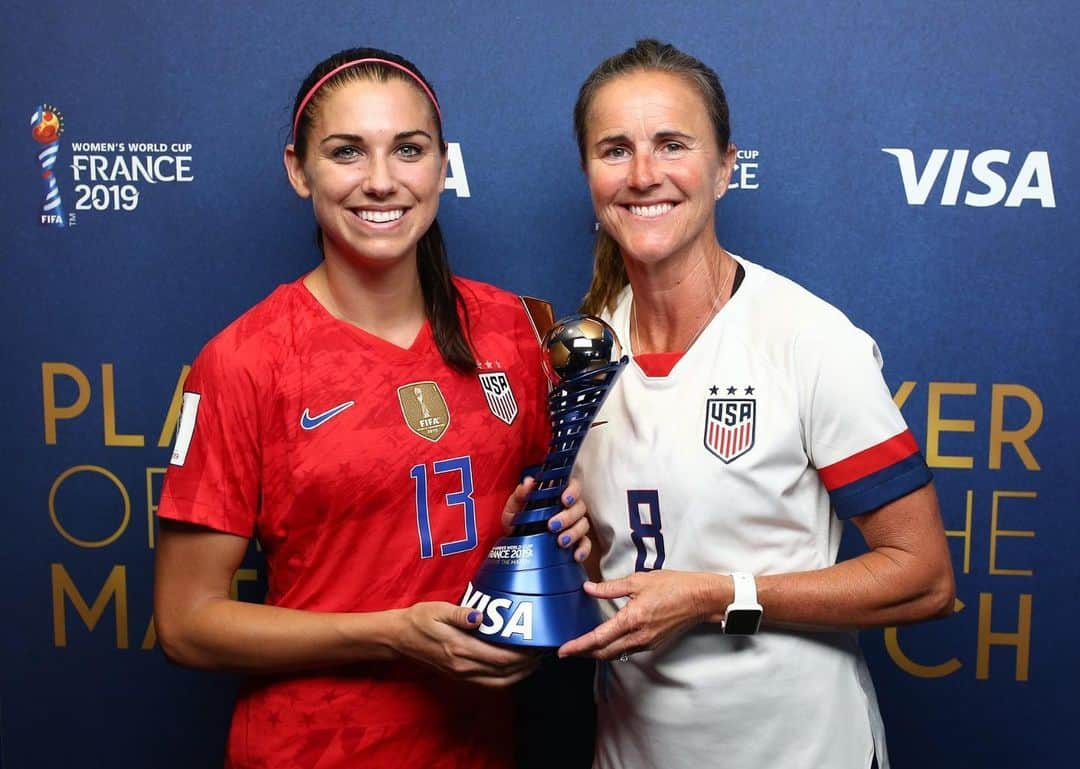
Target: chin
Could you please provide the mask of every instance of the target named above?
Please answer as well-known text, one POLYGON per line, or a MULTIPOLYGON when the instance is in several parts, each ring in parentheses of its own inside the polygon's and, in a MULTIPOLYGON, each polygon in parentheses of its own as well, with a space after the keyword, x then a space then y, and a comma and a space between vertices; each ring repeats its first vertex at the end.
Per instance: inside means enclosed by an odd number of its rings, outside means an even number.
POLYGON ((654 242, 631 242, 625 246, 620 244, 621 250, 627 257, 639 262, 650 264, 661 262, 675 253, 678 247, 676 244, 666 243, 659 244, 654 242))

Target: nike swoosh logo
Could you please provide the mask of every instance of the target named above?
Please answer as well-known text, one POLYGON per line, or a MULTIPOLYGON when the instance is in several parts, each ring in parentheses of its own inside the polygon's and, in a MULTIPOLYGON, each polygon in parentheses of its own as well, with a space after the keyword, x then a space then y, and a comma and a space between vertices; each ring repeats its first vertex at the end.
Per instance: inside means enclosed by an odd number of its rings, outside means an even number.
POLYGON ((348 401, 334 407, 315 416, 310 416, 309 409, 305 408, 300 420, 301 426, 304 430, 311 430, 316 428, 335 416, 354 405, 355 401, 348 401))

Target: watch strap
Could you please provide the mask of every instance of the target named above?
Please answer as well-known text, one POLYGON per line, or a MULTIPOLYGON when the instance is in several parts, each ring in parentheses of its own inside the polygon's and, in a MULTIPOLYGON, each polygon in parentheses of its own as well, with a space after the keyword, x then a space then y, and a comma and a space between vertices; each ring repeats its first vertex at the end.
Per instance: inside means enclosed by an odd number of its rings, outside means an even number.
POLYGON ((758 604, 757 598, 756 583, 752 574, 745 572, 733 572, 731 575, 734 585, 733 599, 732 604, 737 606, 758 604))

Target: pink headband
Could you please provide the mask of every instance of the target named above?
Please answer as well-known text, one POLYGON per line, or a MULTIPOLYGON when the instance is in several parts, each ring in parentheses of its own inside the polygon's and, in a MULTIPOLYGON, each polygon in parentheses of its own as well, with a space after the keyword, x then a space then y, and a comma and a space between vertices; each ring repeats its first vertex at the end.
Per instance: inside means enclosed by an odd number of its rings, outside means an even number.
POLYGON ((417 74, 401 64, 381 58, 363 58, 350 61, 335 68, 318 80, 309 90, 301 101, 294 121, 292 135, 295 143, 300 118, 314 94, 331 78, 343 70, 364 63, 379 63, 402 71, 416 81, 433 104, 441 124, 442 120, 441 109, 432 91, 417 74))

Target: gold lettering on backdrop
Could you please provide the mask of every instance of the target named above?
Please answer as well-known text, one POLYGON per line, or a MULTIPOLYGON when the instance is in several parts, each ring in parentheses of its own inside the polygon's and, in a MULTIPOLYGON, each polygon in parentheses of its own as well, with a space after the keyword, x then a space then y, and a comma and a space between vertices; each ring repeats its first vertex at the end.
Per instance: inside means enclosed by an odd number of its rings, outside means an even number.
POLYGON ((962 573, 966 574, 970 573, 971 561, 971 552, 973 524, 973 504, 974 492, 969 489, 966 493, 965 525, 963 530, 945 530, 946 537, 961 537, 964 542, 963 553, 964 551, 962 573))
POLYGON ((1035 538, 1034 530, 1012 530, 999 528, 1000 500, 1012 498, 1035 499, 1037 495, 1031 491, 994 491, 992 496, 990 540, 989 555, 989 574, 996 575, 1033 576, 1033 569, 1018 569, 998 568, 997 563, 997 546, 999 537, 1035 538))
POLYGON ((71 419, 84 412, 89 403, 91 391, 89 380, 81 370, 70 364, 58 362, 42 362, 42 388, 45 444, 54 446, 57 442, 57 421, 71 419), (56 403, 56 380, 57 376, 66 376, 75 382, 77 389, 77 395, 74 402, 64 407, 56 403))
POLYGON ((156 628, 153 615, 151 615, 140 647, 141 650, 150 650, 154 648, 157 641, 156 628))
POLYGON ((146 486, 147 516, 147 526, 148 546, 152 551, 155 547, 156 535, 156 518, 155 514, 158 506, 155 501, 159 499, 159 492, 155 489, 154 478, 163 479, 167 469, 163 467, 147 467, 145 472, 146 486))
MULTIPOLYGON (((83 414, 91 401, 92 391, 90 380, 84 372, 73 364, 60 362, 42 362, 42 392, 45 445, 57 445, 57 426, 59 421, 73 419, 83 414), (57 386, 59 377, 64 377, 75 383, 76 395, 74 402, 65 405, 57 402, 57 386)), ((114 366, 105 362, 101 366, 101 376, 104 446, 141 447, 145 445, 145 436, 138 433, 125 434, 118 432, 114 366)), ((181 368, 157 442, 158 447, 170 446, 181 410, 183 387, 190 369, 188 364, 181 368)))
POLYGON ((115 599, 115 623, 117 648, 124 649, 128 648, 126 573, 124 565, 114 566, 92 606, 88 605, 69 574, 61 563, 51 563, 54 637, 54 646, 63 647, 67 645, 66 615, 64 597, 68 598, 88 630, 93 631, 109 603, 115 599))
POLYGON ((916 387, 916 382, 910 381, 904 381, 893 396, 894 402, 898 409, 902 409, 904 405, 916 387))
POLYGON ((989 451, 989 468, 994 469, 1001 469, 1002 447, 1006 442, 1012 446, 1026 469, 1030 471, 1037 471, 1041 469, 1033 454, 1026 443, 1040 428, 1043 418, 1043 405, 1037 394, 1025 386, 1013 384, 994 384, 992 390, 990 444, 989 451), (1029 411, 1028 422, 1016 430, 1005 430, 1004 425, 1005 399, 1010 397, 1020 399, 1026 403, 1029 411))
POLYGON ((258 570, 251 568, 241 568, 236 571, 233 576, 231 586, 231 595, 234 600, 240 600, 240 582, 258 582, 258 570))
MULTIPOLYGON (((897 666, 911 675, 922 678, 940 678, 953 674, 963 666, 961 661, 954 656, 941 663, 935 664, 923 664, 916 662, 906 655, 900 646, 898 627, 885 627, 884 632, 884 641, 887 652, 897 666)), ((954 614, 959 612, 966 606, 957 598, 954 604, 954 614)))
POLYGON ((106 446, 117 446, 140 447, 144 445, 145 441, 144 436, 139 434, 121 434, 117 432, 116 423, 115 392, 113 370, 112 364, 101 364, 104 425, 104 441, 106 446))
POLYGON ((80 547, 91 548, 100 548, 109 545, 122 535, 130 522, 131 508, 130 498, 125 486, 117 476, 105 468, 94 465, 77 465, 61 473, 53 483, 48 496, 48 509, 50 518, 57 531, 68 541, 80 547), (120 493, 123 504, 123 513, 121 522, 114 532, 107 537, 100 540, 82 540, 69 533, 60 522, 56 507, 56 496, 59 489, 65 480, 74 475, 83 472, 93 472, 105 476, 116 486, 120 493))
POLYGON ((1017 628, 1015 632, 991 631, 991 623, 993 596, 988 593, 980 593, 980 600, 977 651, 976 678, 982 680, 989 679, 989 666, 990 650, 992 646, 1011 646, 1016 648, 1015 681, 1027 681, 1029 674, 1030 640, 1031 628, 1032 594, 1020 594, 1017 612, 1017 628))
POLYGON ((942 455, 939 450, 940 434, 944 432, 958 432, 973 433, 975 429, 975 420, 959 419, 942 419, 941 414, 941 398, 945 395, 976 395, 976 383, 939 382, 930 382, 928 391, 926 455, 927 463, 930 467, 943 468, 972 469, 974 465, 973 457, 942 455))
POLYGON ((190 371, 190 365, 184 365, 177 380, 167 414, 160 433, 157 445, 162 448, 169 447, 172 443, 181 411, 183 399, 183 388, 187 377, 190 371))

